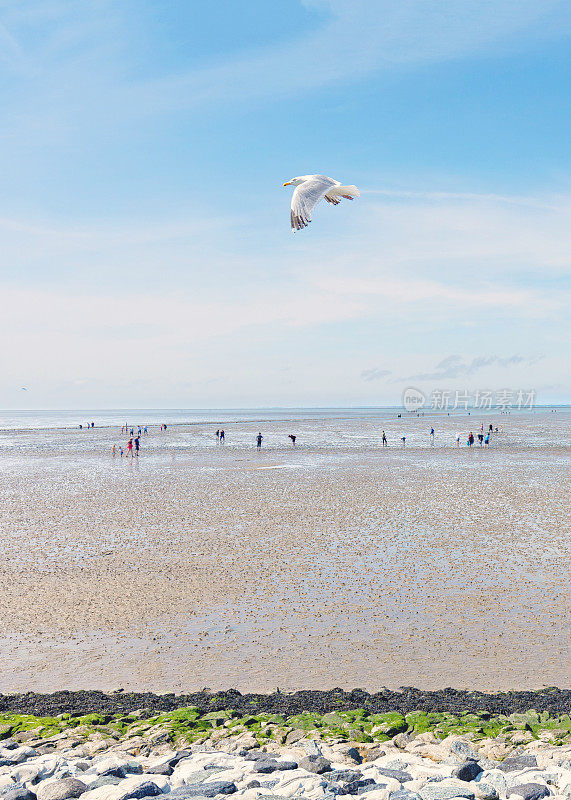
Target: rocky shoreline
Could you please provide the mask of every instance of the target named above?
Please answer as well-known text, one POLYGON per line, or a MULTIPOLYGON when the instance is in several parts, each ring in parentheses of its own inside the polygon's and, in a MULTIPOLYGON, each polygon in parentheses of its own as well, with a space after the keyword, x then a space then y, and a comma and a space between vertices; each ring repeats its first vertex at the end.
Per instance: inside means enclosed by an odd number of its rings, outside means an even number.
POLYGON ((320 713, 361 708, 371 713, 382 713, 393 711, 405 714, 413 711, 462 713, 483 711, 492 714, 507 714, 524 712, 532 708, 552 715, 568 713, 571 709, 571 690, 551 687, 533 691, 515 691, 488 693, 447 688, 437 691, 424 691, 411 687, 404 687, 397 691, 384 689, 372 694, 360 689, 345 691, 339 688, 323 691, 306 690, 288 693, 277 691, 271 694, 243 694, 233 689, 215 692, 205 689, 200 692, 181 694, 126 693, 119 689, 111 694, 98 691, 61 691, 50 694, 29 693, 0 695, 0 713, 33 714, 40 716, 53 716, 64 713, 77 714, 101 713, 106 714, 126 713, 146 708, 150 714, 194 706, 203 711, 219 710, 229 708, 247 713, 254 711, 284 714, 296 714, 305 711, 320 713))
MULTIPOLYGON (((4 709, 0 716, 0 800, 140 800, 165 794, 173 800, 233 796, 247 800, 274 800, 300 798, 333 800, 363 795, 370 800, 539 800, 549 797, 558 800, 571 799, 571 716, 533 708, 502 714, 481 710, 445 711, 373 712, 363 707, 318 713, 307 709, 292 715, 258 711, 255 707, 246 714, 234 707, 210 710, 193 705, 157 713, 147 708, 81 715, 61 711, 52 717, 5 711, 10 696, 1 697, 4 709)), ((200 693, 214 701, 209 709, 221 702, 219 695, 200 693)), ((78 693, 57 693, 59 703, 66 694, 77 699, 78 693)), ((107 697, 119 704, 122 692, 107 697)), ((25 695, 19 696, 20 712, 24 709, 25 695)))

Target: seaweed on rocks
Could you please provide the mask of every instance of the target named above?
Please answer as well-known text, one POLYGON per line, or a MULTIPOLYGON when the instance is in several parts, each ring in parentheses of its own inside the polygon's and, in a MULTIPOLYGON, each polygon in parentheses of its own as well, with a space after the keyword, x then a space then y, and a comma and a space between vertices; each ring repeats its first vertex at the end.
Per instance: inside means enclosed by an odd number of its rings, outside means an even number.
POLYGON ((425 691, 411 687, 404 687, 397 691, 385 689, 372 694, 360 689, 348 691, 338 688, 322 691, 304 690, 288 693, 277 691, 271 694, 243 694, 234 689, 214 692, 207 690, 186 694, 157 694, 146 692, 59 691, 49 694, 28 693, 20 694, 0 694, 0 713, 31 714, 39 717, 66 714, 80 716, 88 714, 113 715, 139 712, 139 716, 149 716, 191 706, 196 707, 201 713, 222 711, 231 708, 243 714, 271 713, 291 716, 305 711, 322 714, 363 709, 369 713, 397 712, 403 715, 417 710, 427 713, 477 713, 490 715, 524 713, 532 709, 554 715, 569 713, 571 709, 571 690, 551 687, 533 691, 513 691, 489 693, 448 688, 435 691, 425 691))

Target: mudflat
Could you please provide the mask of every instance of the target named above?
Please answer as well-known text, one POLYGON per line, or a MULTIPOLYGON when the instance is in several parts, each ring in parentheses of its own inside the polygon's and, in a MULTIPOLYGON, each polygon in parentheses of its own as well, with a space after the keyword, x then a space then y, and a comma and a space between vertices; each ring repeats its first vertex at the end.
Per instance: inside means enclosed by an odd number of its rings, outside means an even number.
POLYGON ((162 432, 154 425, 142 439, 139 459, 112 457, 111 446, 126 443, 118 428, 0 431, 0 650, 0 691, 112 689, 188 692, 207 687, 258 691, 361 687, 375 692, 380 687, 520 689, 570 685, 569 529, 569 415, 536 412, 493 419, 500 428, 489 449, 465 447, 466 432, 479 433, 480 417, 438 415, 397 418, 396 413, 365 417, 226 423, 226 444, 217 446, 212 425, 178 425, 162 432), (261 452, 254 447, 258 429, 265 435, 261 452), (381 446, 381 429, 386 431, 389 447, 381 446), (289 444, 288 433, 298 435, 295 449, 289 444), (435 426, 434 446, 428 433, 435 426))

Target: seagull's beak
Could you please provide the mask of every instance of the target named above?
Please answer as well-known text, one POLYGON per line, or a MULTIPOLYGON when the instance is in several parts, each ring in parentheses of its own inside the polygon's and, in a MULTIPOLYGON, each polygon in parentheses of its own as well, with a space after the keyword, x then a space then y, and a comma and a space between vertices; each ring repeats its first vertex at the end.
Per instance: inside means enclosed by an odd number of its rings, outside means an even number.
POLYGON ((283 183, 284 188, 285 186, 292 185, 292 182, 290 181, 283 183))

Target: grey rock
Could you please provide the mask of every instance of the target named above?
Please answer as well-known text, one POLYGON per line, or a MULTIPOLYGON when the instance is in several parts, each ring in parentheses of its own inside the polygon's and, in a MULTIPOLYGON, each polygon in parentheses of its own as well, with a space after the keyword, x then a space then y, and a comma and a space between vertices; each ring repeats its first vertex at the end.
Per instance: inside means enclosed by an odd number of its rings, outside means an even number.
POLYGON ((346 757, 352 760, 357 764, 361 764, 363 760, 359 752, 356 747, 350 747, 345 753, 346 757))
POLYGON ((386 777, 393 778, 402 783, 413 780, 412 775, 408 772, 402 770, 387 768, 389 767, 377 767, 379 773, 386 777))
POLYGON ((404 749, 414 738, 413 734, 408 733, 405 732, 397 734, 392 740, 392 742, 398 749, 404 749))
POLYGON ((403 788, 404 789, 395 790, 389 794, 389 800, 421 800, 419 794, 415 793, 403 788))
POLYGON ((452 776, 462 781, 468 782, 475 779, 477 775, 483 772, 482 768, 478 762, 474 760, 467 760, 452 772, 452 776))
POLYGON ((256 780, 252 780, 247 784, 246 789, 258 788, 261 786, 260 782, 256 780))
POLYGON ((107 776, 122 779, 127 776, 127 772, 124 767, 119 765, 109 766, 105 768, 101 771, 98 770, 98 774, 103 777, 107 776))
POLYGON ((357 780, 344 784, 343 789, 343 793, 346 794, 355 795, 363 792, 359 791, 363 789, 376 783, 373 778, 362 778, 357 780))
POLYGON ((539 800, 544 797, 549 796, 550 792, 547 786, 536 783, 523 783, 525 784, 520 784, 508 790, 507 795, 508 797, 514 794, 521 796, 526 800, 539 800))
POLYGON ((257 760, 253 771, 257 773, 268 774, 273 772, 278 769, 277 761, 274 759, 257 760))
POLYGON ((293 744, 298 741, 305 738, 306 734, 306 731, 299 729, 294 729, 287 734, 285 740, 285 744, 289 745, 293 744))
POLYGON ((365 794, 370 791, 380 790, 382 789, 386 789, 386 784, 381 784, 374 782, 371 784, 369 784, 359 787, 357 791, 357 795, 365 794))
POLYGON ((173 774, 174 768, 168 763, 164 764, 158 765, 148 770, 147 774, 153 774, 158 775, 169 776, 173 774))
POLYGON ((467 742, 460 740, 454 741, 450 747, 450 752, 460 756, 467 760, 468 759, 476 761, 480 758, 478 754, 471 745, 467 742))
POLYGON ((484 772, 480 777, 480 783, 483 782, 495 788, 500 795, 505 795, 507 788, 507 781, 504 773, 497 769, 484 772))
POLYGON ((122 769, 128 774, 143 774, 143 767, 138 761, 134 760, 130 760, 121 764, 122 769))
POLYGON ((384 766, 388 767, 387 768, 395 770, 404 770, 408 767, 408 763, 402 759, 394 759, 384 766))
POLYGON ((115 776, 109 775, 104 775, 99 777, 96 781, 89 786, 89 790, 97 788, 108 785, 117 785, 121 783, 121 779, 115 776))
POLYGON ((150 781, 145 781, 145 782, 119 796, 118 800, 139 800, 142 798, 150 797, 159 795, 162 793, 160 788, 154 783, 150 781))
POLYGON ((332 770, 322 776, 332 783, 347 783, 359 780, 362 776, 359 771, 349 770, 332 770))
POLYGON ((293 770, 298 768, 298 763, 292 760, 281 760, 276 762, 276 769, 279 771, 286 771, 293 770))
POLYGON ((77 778, 64 778, 46 784, 43 780, 36 788, 36 797, 40 800, 66 800, 70 797, 78 797, 87 790, 87 786, 77 778))
POLYGON ((258 750, 243 750, 239 751, 238 755, 246 759, 251 761, 264 760, 268 760, 269 756, 267 752, 258 750))
POLYGON ((60 779, 49 783, 41 782, 37 787, 36 792, 37 800, 66 800, 69 798, 77 798, 87 789, 86 784, 82 781, 76 778, 68 778, 60 779))
POLYGON ((36 796, 33 792, 26 788, 22 786, 22 787, 11 790, 2 795, 3 800, 36 800, 36 796))
POLYGON ((169 764, 174 767, 181 761, 191 756, 192 754, 190 750, 181 750, 176 752, 175 756, 174 756, 169 760, 169 764))
POLYGON ((386 755, 386 750, 381 747, 380 745, 376 745, 367 749, 363 756, 363 762, 367 762, 374 761, 386 755))
POLYGON ((315 740, 307 740, 302 744, 308 757, 315 756, 322 756, 322 752, 315 740))
POLYGON ((299 768, 303 769, 309 772, 320 775, 330 770, 331 768, 331 762, 322 756, 309 756, 309 755, 299 760, 299 768))
POLYGON ((215 781, 207 783, 187 785, 171 792, 169 798, 176 797, 182 799, 188 797, 213 797, 219 794, 231 794, 237 791, 236 785, 232 782, 228 781, 215 781))
POLYGON ((496 787, 486 782, 480 781, 477 783, 478 791, 478 796, 483 800, 497 800, 498 796, 499 796, 496 787))
POLYGON ((509 757, 499 764, 498 769, 504 772, 511 772, 521 770, 528 768, 537 768, 537 760, 534 754, 525 753, 520 755, 509 757))
POLYGON ((460 787, 443 784, 439 781, 435 781, 427 784, 418 790, 421 800, 452 800, 452 798, 463 797, 469 800, 474 800, 474 792, 468 789, 463 789, 460 787))

